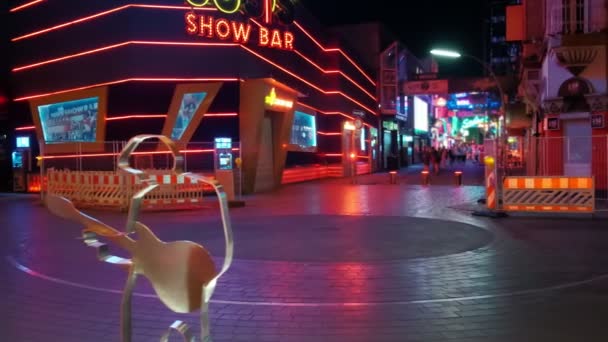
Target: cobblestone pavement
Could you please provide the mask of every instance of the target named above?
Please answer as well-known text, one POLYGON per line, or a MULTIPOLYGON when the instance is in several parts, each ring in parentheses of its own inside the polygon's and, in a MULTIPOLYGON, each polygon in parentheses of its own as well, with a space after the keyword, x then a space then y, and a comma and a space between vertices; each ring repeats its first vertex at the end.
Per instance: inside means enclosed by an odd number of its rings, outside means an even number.
MULTIPOLYGON (((359 178, 365 185, 350 185, 345 179, 287 186, 277 192, 247 197, 247 207, 232 210, 236 252, 234 265, 221 280, 211 303, 212 333, 215 341, 608 341, 608 232, 605 219, 514 216, 497 220, 470 215, 478 198, 483 197, 483 188, 472 186, 449 186, 387 185, 373 180, 377 175, 359 178)), ((78 240, 79 226, 52 216, 31 196, 0 195, 1 249, 5 252, 0 264, 3 280, 0 284, 5 304, 0 309, 0 341, 118 341, 120 293, 126 275, 119 269, 97 262, 93 251, 78 240)), ((223 238, 216 209, 212 204, 201 210, 143 214, 143 219, 163 241, 187 239, 204 244, 220 264, 223 251, 223 238)), ((175 319, 185 320, 198 332, 197 316, 172 314, 155 297, 147 281, 139 279, 134 302, 134 341, 156 341, 175 319)), ((86 211, 92 215, 119 228, 124 224, 125 215, 117 212, 86 211)))

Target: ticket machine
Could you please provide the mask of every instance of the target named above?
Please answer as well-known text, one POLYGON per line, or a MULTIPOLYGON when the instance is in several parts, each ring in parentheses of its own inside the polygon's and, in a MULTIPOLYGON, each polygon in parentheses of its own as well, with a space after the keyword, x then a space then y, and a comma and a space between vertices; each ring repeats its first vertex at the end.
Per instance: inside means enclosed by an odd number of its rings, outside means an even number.
POLYGON ((233 168, 234 162, 232 148, 232 139, 220 137, 214 139, 214 160, 215 176, 217 180, 223 187, 229 201, 234 201, 235 197, 235 184, 233 168))
POLYGON ((20 136, 16 138, 16 148, 11 155, 13 175, 13 192, 27 192, 27 175, 31 170, 32 166, 31 163, 31 159, 30 138, 27 136, 20 136))
POLYGON ((233 170, 233 163, 232 142, 231 138, 215 138, 215 144, 214 142, 215 152, 215 170, 233 170))

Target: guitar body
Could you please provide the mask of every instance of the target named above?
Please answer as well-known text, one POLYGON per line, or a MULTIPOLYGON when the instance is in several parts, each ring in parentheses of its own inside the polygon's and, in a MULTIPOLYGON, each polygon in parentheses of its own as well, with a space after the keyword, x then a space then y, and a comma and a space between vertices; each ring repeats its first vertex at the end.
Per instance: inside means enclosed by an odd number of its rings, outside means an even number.
POLYGON ((158 239, 150 229, 138 221, 135 227, 138 238, 132 255, 135 272, 148 278, 160 300, 170 309, 179 313, 189 313, 201 308, 202 288, 217 274, 215 265, 209 252, 198 244, 188 241, 180 241, 165 243, 158 239))

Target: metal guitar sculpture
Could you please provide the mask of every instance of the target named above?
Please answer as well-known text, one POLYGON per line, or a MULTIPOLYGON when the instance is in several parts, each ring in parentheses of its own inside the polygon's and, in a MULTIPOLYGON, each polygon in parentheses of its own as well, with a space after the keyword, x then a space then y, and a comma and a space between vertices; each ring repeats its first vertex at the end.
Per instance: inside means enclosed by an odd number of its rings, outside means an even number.
MULTIPOLYGON (((182 173, 183 158, 174 143, 168 137, 156 135, 140 135, 131 139, 119 156, 119 167, 126 172, 136 175, 145 187, 134 195, 131 201, 125 232, 121 232, 81 212, 66 198, 55 196, 47 196, 47 206, 51 212, 58 216, 84 224, 83 236, 87 245, 97 248, 100 260, 122 266, 129 272, 121 303, 121 336, 123 342, 131 342, 131 300, 134 286, 138 275, 142 275, 148 279, 160 300, 171 310, 178 313, 188 313, 201 309, 201 341, 210 341, 210 327, 208 313, 209 302, 219 278, 231 265, 233 254, 233 240, 226 196, 221 186, 214 181, 205 177, 184 173, 193 180, 211 185, 215 191, 218 198, 225 237, 226 247, 224 262, 221 269, 218 273, 211 256, 201 245, 188 241, 163 242, 156 237, 152 231, 138 220, 144 196, 159 185, 143 172, 130 167, 129 158, 132 152, 145 140, 153 138, 158 139, 170 149, 174 157, 173 172, 182 173), (100 236, 130 253, 132 258, 126 259, 110 255, 107 246, 96 239, 100 236), (130 237, 135 232, 137 239, 130 237)), ((196 340, 188 333, 188 326, 177 320, 160 340, 167 341, 171 331, 177 331, 188 342, 196 340)))

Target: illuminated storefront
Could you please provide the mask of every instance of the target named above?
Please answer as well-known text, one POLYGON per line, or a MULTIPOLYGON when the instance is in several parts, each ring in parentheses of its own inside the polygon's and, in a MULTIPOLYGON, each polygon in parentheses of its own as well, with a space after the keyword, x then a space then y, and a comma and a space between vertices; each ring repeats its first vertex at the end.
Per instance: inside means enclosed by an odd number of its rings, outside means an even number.
MULTIPOLYGON (((72 6, 65 2, 44 1, 11 13, 13 24, 12 41, 15 53, 12 77, 15 106, 13 110, 19 132, 39 139, 45 154, 108 153, 106 141, 123 141, 136 134, 161 132, 186 145, 192 142, 211 142, 217 137, 228 137, 241 144, 245 192, 262 191, 258 184, 265 183, 270 190, 285 182, 284 174, 296 166, 300 169, 322 165, 341 165, 352 146, 347 151, 341 138, 345 122, 359 122, 356 161, 371 170, 369 161, 378 145, 376 87, 375 79, 349 54, 347 47, 328 44, 331 39, 307 11, 289 0, 245 1, 203 1, 151 0, 137 3, 87 2, 86 6, 72 6), (269 159, 261 162, 260 153, 269 159)), ((301 176, 290 177, 291 181, 309 179, 314 170, 301 176)), ((34 155, 38 152, 33 141, 34 155)))
POLYGON ((448 147, 460 142, 467 143, 482 144, 485 138, 494 138, 496 135, 498 122, 497 115, 500 103, 486 93, 457 93, 446 96, 434 96, 434 123, 431 128, 431 137, 433 145, 437 147, 443 146, 448 147))

